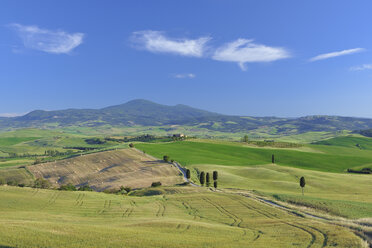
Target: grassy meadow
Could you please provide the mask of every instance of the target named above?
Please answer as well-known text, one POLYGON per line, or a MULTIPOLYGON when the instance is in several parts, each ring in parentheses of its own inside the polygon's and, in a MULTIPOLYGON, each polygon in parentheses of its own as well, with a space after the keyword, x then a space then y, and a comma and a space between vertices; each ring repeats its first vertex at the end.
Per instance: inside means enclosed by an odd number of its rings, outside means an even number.
POLYGON ((220 247, 265 247, 269 244, 274 247, 362 247, 361 239, 347 229, 339 226, 326 224, 306 218, 300 218, 284 211, 273 208, 243 196, 212 192, 204 188, 190 187, 180 187, 160 188, 161 195, 151 196, 122 196, 91 192, 72 192, 1 186, 0 191, 1 198, 0 205, 0 247, 34 248, 39 247, 74 247, 78 248, 95 247, 220 247))
POLYGON ((359 168, 371 166, 372 154, 367 144, 372 144, 372 139, 359 137, 356 141, 354 135, 350 137, 345 136, 327 140, 333 145, 313 144, 298 148, 291 149, 265 148, 254 147, 234 142, 210 142, 205 140, 167 143, 161 144, 137 144, 136 147, 145 151, 150 154, 159 158, 166 154, 191 170, 193 180, 198 183, 197 174, 201 171, 211 172, 215 170, 219 171, 219 188, 235 188, 252 190, 271 197, 275 199, 313 208, 331 214, 349 218, 367 218, 372 216, 372 175, 346 173, 347 168, 359 168), (305 195, 301 196, 301 189, 299 185, 299 179, 302 175, 306 178, 305 195), (366 149, 361 149, 355 145, 357 140, 366 149), (275 164, 271 163, 271 154, 275 154, 275 164))

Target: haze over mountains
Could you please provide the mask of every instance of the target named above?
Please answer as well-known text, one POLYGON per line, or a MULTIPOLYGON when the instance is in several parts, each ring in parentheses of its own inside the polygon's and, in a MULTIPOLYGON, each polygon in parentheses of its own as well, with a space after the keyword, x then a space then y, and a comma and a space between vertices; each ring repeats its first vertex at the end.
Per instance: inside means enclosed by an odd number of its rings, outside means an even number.
POLYGON ((25 115, 17 117, 4 117, 0 118, 0 129, 36 127, 39 128, 60 128, 74 126, 98 127, 104 125, 119 126, 158 126, 177 125, 190 126, 212 130, 226 132, 242 132, 265 128, 270 128, 277 134, 290 134, 307 132, 312 131, 325 131, 356 130, 372 128, 372 119, 334 116, 311 116, 296 118, 258 117, 234 116, 224 115, 194 108, 181 104, 173 106, 162 105, 146 100, 133 100, 123 104, 99 109, 71 109, 52 111, 35 110, 25 115))

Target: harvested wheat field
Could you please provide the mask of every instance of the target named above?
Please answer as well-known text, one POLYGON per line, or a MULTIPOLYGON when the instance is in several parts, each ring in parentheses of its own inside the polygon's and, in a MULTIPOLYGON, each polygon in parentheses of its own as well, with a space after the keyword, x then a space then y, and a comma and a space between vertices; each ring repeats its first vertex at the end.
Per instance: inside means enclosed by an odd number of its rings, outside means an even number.
POLYGON ((173 185, 184 181, 178 170, 171 164, 157 160, 135 149, 122 149, 118 150, 96 153, 58 161, 34 165, 28 167, 35 177, 41 177, 50 181, 54 187, 70 183, 77 186, 88 184, 95 190, 100 191, 107 189, 118 188, 121 186, 128 186, 134 188, 150 187, 152 182, 160 181, 164 185, 173 185))

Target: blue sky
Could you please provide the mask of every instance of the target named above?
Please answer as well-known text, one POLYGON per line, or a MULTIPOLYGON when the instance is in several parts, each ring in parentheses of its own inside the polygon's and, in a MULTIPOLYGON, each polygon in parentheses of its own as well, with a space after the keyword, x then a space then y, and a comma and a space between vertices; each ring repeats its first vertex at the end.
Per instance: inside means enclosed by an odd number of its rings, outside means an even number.
POLYGON ((0 115, 28 112, 35 109, 96 108, 123 103, 130 100, 140 98, 171 105, 180 103, 220 113, 259 116, 301 116, 319 114, 372 117, 372 30, 371 1, 343 1, 339 0, 287 1, 206 0, 184 1, 165 0, 151 1, 106 1, 82 0, 78 1, 2 0, 0 4, 0 115))

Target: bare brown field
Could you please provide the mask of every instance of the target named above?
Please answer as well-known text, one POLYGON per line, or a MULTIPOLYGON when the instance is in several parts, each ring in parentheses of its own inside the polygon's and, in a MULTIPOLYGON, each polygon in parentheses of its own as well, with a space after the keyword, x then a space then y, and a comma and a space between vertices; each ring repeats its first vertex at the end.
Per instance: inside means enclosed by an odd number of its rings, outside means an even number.
POLYGON ((33 173, 36 178, 42 177, 50 181, 54 187, 70 183, 77 186, 87 184, 97 191, 101 191, 108 189, 118 188, 121 186, 128 186, 134 188, 150 187, 152 182, 160 181, 164 185, 173 185, 184 181, 178 170, 172 165, 155 159, 135 149, 121 149, 119 150, 96 153, 69 159, 29 166, 28 169, 33 173))

